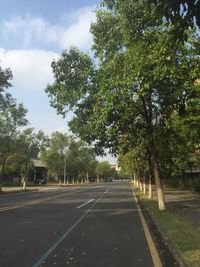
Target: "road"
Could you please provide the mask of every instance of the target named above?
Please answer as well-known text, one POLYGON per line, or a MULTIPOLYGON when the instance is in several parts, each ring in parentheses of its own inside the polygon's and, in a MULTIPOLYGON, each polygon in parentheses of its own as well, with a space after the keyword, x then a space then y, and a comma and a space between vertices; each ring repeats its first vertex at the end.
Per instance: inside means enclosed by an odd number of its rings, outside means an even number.
POLYGON ((152 257, 138 211, 137 205, 134 199, 130 183, 107 183, 92 185, 77 186, 59 190, 52 191, 21 193, 0 196, 0 266, 3 267, 72 266, 91 267, 138 267, 154 267, 152 257))

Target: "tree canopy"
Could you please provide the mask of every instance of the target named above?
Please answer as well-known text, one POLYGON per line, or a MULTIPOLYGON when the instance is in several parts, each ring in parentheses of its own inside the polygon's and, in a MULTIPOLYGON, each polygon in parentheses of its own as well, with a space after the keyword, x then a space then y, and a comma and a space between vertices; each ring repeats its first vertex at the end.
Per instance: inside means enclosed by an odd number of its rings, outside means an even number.
POLYGON ((93 36, 93 49, 97 64, 86 54, 74 48, 64 51, 59 60, 52 63, 55 80, 54 84, 48 86, 46 90, 51 99, 52 104, 58 112, 64 114, 69 110, 73 110, 74 117, 69 124, 73 132, 87 142, 94 145, 98 153, 102 153, 106 147, 113 153, 127 153, 140 144, 142 139, 144 153, 148 153, 153 167, 157 188, 160 209, 164 209, 164 200, 160 178, 167 166, 164 159, 173 160, 170 156, 171 139, 169 137, 173 135, 172 122, 175 115, 183 116, 196 97, 197 89, 196 80, 200 77, 199 64, 199 34, 194 30, 187 30, 187 42, 178 42, 174 37, 173 26, 157 16, 157 9, 153 2, 150 6, 148 1, 119 1, 103 1, 103 7, 96 11, 97 21, 91 25, 91 32, 93 36))

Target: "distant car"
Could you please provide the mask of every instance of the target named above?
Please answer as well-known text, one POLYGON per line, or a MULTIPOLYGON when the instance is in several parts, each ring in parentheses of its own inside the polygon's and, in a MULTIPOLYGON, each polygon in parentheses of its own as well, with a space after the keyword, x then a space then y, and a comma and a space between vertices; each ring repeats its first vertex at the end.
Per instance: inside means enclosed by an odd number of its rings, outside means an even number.
POLYGON ((40 178, 42 179, 37 179, 35 182, 35 184, 46 184, 47 182, 48 181, 44 178, 40 178))

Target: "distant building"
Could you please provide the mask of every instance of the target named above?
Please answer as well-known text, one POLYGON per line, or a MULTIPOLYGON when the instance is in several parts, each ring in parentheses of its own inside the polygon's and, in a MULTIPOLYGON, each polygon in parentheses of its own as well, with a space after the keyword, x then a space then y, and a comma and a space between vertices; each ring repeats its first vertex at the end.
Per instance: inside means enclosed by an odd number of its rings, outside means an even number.
POLYGON ((121 168, 117 162, 116 164, 112 164, 110 165, 112 169, 118 172, 122 171, 121 170, 121 168))
POLYGON ((47 179, 47 174, 48 170, 46 165, 45 164, 45 163, 38 159, 33 159, 32 161, 34 165, 34 174, 33 172, 31 179, 32 177, 31 181, 32 179, 35 183, 38 180, 43 179, 47 179))

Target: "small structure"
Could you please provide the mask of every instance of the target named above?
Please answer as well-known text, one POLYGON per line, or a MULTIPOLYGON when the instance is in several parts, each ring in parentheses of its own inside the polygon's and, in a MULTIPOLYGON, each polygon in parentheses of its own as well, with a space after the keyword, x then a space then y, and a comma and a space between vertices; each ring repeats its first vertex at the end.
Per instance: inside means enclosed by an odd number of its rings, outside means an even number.
POLYGON ((43 179, 47 179, 47 174, 48 170, 46 165, 45 164, 45 163, 38 159, 33 159, 32 161, 34 165, 34 175, 33 180, 35 183, 39 180, 43 179))
POLYGON ((110 168, 116 171, 119 172, 121 171, 121 168, 118 163, 114 164, 109 165, 112 167, 110 168))

